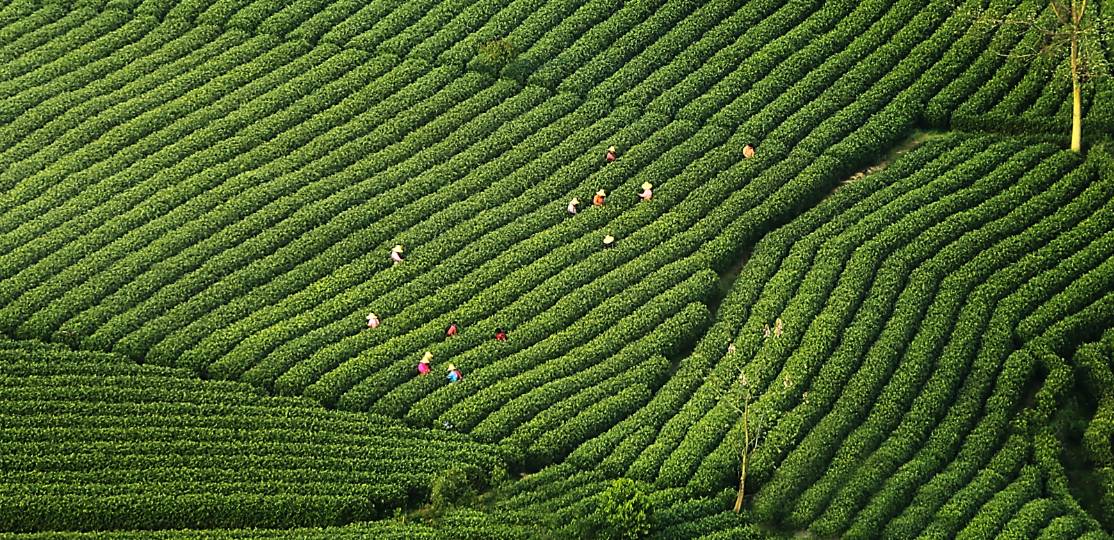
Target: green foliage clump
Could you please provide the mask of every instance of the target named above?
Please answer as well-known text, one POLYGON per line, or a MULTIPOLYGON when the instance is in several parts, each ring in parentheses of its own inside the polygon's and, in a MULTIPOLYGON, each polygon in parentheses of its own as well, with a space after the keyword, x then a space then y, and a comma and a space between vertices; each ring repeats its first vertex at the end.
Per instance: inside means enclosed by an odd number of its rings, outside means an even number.
POLYGON ((510 62, 515 57, 515 51, 512 43, 507 38, 498 38, 487 42, 480 47, 477 59, 478 67, 482 70, 497 72, 510 62))
POLYGON ((582 520, 576 521, 564 530, 572 537, 581 538, 634 540, 648 537, 654 528, 655 522, 652 505, 645 485, 632 479, 622 478, 615 480, 609 487, 597 496, 595 511, 582 520))
POLYGON ((466 473, 462 470, 454 467, 448 469, 442 474, 434 478, 431 484, 431 506, 434 512, 440 513, 475 494, 466 473))

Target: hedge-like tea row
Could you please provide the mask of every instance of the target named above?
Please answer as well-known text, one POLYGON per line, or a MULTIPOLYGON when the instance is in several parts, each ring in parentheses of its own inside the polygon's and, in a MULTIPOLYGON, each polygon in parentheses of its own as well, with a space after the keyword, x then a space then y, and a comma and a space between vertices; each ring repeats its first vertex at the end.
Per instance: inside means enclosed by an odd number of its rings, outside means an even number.
MULTIPOLYGON (((89 234, 68 245, 68 250, 59 250, 23 272, 27 280, 37 280, 33 271, 59 259, 66 261, 71 252, 87 254, 77 259, 85 270, 84 275, 68 276, 63 272, 47 283, 35 289, 28 300, 24 300, 22 309, 27 309, 74 285, 63 280, 89 278, 89 271, 120 263, 121 253, 133 251, 134 245, 148 245, 161 238, 174 239, 167 232, 182 225, 195 212, 210 208, 249 187, 248 180, 240 176, 237 182, 220 183, 226 176, 250 163, 264 163, 279 154, 306 142, 329 122, 322 116, 317 116, 318 121, 309 123, 276 138, 273 143, 257 146, 253 152, 239 153, 245 147, 266 140, 301 122, 320 109, 342 98, 343 84, 326 87, 332 94, 330 99, 325 95, 304 98, 293 108, 251 125, 243 136, 231 140, 244 141, 239 144, 217 145, 206 159, 194 155, 193 163, 182 162, 176 167, 184 173, 193 165, 221 163, 207 174, 183 175, 177 178, 193 182, 179 182, 171 193, 161 192, 162 196, 153 197, 110 220, 101 219, 100 234, 89 234), (161 206, 175 209, 161 216, 155 212, 161 206), (105 244, 107 249, 94 251, 105 244)), ((361 70, 346 83, 352 85, 368 74, 361 70)), ((158 179, 165 181, 169 175, 163 174, 158 179)), ((332 69, 343 68, 343 61, 332 69)), ((114 290, 111 285, 105 284, 108 291, 114 290)), ((116 270, 117 277, 125 275, 116 270)), ((246 69, 244 76, 251 75, 246 69)), ((10 309, 21 304, 12 304, 10 309)), ((89 217, 98 215, 90 212, 89 217)))
MULTIPOLYGON (((187 75, 109 110, 62 137, 27 160, 18 163, 6 172, 19 175, 13 195, 23 195, 8 201, 9 205, 27 213, 13 212, 5 217, 5 226, 9 229, 26 222, 16 219, 39 212, 44 212, 75 196, 81 181, 90 182, 101 180, 129 164, 174 141, 173 135, 184 136, 213 120, 229 113, 228 99, 220 99, 233 87, 245 84, 248 78, 261 76, 273 61, 280 65, 295 57, 301 47, 282 47, 270 54, 262 54, 275 45, 264 40, 255 40, 236 46, 241 40, 228 38, 217 43, 230 49, 216 61, 210 61, 187 75), (50 190, 37 185, 52 175, 66 177, 66 181, 53 183, 50 190), (213 109, 196 110, 198 99, 213 100, 213 109), (91 147, 85 146, 96 134, 101 136, 100 144, 91 147), (157 133, 165 127, 163 136, 144 139, 144 135, 157 133), (27 202, 45 205, 41 209, 33 204, 21 208, 16 205, 27 202), (248 60, 260 55, 261 62, 257 66, 248 60), (223 77, 212 79, 223 70, 232 70, 223 77), (147 110, 168 99, 167 106, 147 110), (121 123, 111 120, 118 117, 131 120, 121 123), (49 163, 65 155, 65 161, 49 163), (127 147, 132 152, 119 152, 127 147), (73 174, 84 169, 84 174, 73 174)), ((254 92, 267 91, 265 78, 249 86, 254 92)), ((113 189, 108 187, 99 197, 116 193, 120 188, 113 189)), ((257 94, 247 94, 236 98, 249 100, 257 94)))
MULTIPOLYGON (((986 20, 975 23, 989 44, 964 74, 931 100, 926 111, 926 119, 935 126, 1023 134, 1049 134, 1067 142, 1071 127, 1071 85, 1066 48, 1051 50, 1049 54, 1034 55, 1043 45, 1046 37, 1043 31, 1056 17, 1046 3, 1034 1, 1017 2, 992 2, 986 20), (1008 24, 993 25, 989 20, 1035 20, 1041 23, 1031 25, 1008 24)), ((1105 136, 1111 128, 1111 95, 1104 77, 1083 82, 1084 136, 1086 141, 1105 136)), ((1082 39, 1082 48, 1101 54, 1104 46, 1098 37, 1088 33, 1082 39)), ((1106 14, 1092 5, 1088 12, 1100 29, 1104 23, 1097 15, 1106 14)))
POLYGON ((241 528, 231 529, 191 529, 148 531, 114 531, 80 532, 0 533, 0 538, 7 540, 46 540, 64 537, 85 540, 137 540, 153 538, 167 539, 242 540, 267 539, 314 540, 374 538, 388 540, 435 540, 449 536, 463 540, 530 540, 545 532, 537 523, 505 522, 500 515, 465 509, 455 509, 440 516, 436 523, 420 521, 406 521, 392 518, 339 526, 305 527, 282 529, 241 528))
POLYGON ((1085 382, 1098 400, 1096 413, 1087 426, 1084 438, 1084 443, 1091 458, 1102 467, 1114 467, 1114 449, 1109 435, 1114 429, 1114 403, 1111 392, 1114 385, 1114 329, 1104 333, 1101 340, 1080 346, 1073 357, 1078 368, 1082 368, 1085 382))
POLYGON ((467 472, 472 482, 483 487, 492 471, 506 466, 500 451, 453 434, 407 429, 375 416, 328 413, 304 401, 261 397, 239 383, 209 384, 181 371, 135 365, 123 357, 14 343, 0 351, 1 447, 0 471, 6 482, 0 501, 5 531, 128 529, 210 527, 285 527, 300 524, 328 525, 384 517, 392 508, 423 500, 439 470, 449 464, 467 472))
MULTIPOLYGON (((849 525, 855 534, 884 529, 895 536, 912 536, 931 524, 935 530, 955 530, 965 521, 959 517, 943 523, 935 512, 950 500, 954 512, 964 507, 968 517, 978 507, 953 495, 958 488, 979 477, 990 483, 977 491, 974 483, 967 493, 988 497, 1002 487, 995 476, 976 476, 981 464, 993 459, 1008 471, 1018 463, 1017 444, 1013 453, 1000 453, 994 440, 1009 428, 1009 419, 1021 404, 1017 399, 1031 368, 1002 356, 1018 343, 1012 332, 1020 323, 1023 340, 1051 322, 1109 290, 1100 254, 1109 252, 1104 236, 1110 231, 1110 209, 1114 196, 1107 175, 1096 175, 1102 159, 1081 167, 1069 156, 1034 147, 1012 157, 1010 147, 1001 145, 982 155, 1014 173, 988 175, 973 162, 955 178, 973 182, 982 203, 963 213, 939 204, 925 206, 909 196, 918 193, 934 196, 949 193, 928 191, 946 186, 937 180, 905 195, 915 212, 896 212, 916 224, 918 214, 935 211, 948 220, 932 228, 923 220, 907 233, 935 232, 946 244, 935 246, 924 237, 913 242, 894 235, 894 246, 905 246, 887 262, 867 271, 856 269, 857 260, 869 261, 887 252, 860 243, 873 236, 876 243, 887 235, 845 232, 844 255, 816 244, 803 244, 793 250, 806 266, 782 264, 784 277, 743 275, 755 292, 750 323, 743 324, 744 340, 737 344, 743 358, 751 359, 746 371, 752 384, 769 385, 755 407, 772 420, 763 442, 752 456, 752 478, 762 486, 754 500, 756 513, 769 512, 764 519, 787 519, 795 527, 813 527, 825 534, 837 534, 849 525), (900 459, 911 459, 887 479, 890 469, 879 469, 882 462, 864 458, 863 450, 881 443, 891 429, 882 425, 853 432, 812 431, 819 417, 829 429, 848 422, 898 421, 923 433, 907 432, 924 449, 900 459), (955 364, 964 379, 939 380, 937 388, 955 397, 931 397, 933 385, 922 389, 923 381, 937 381, 925 369, 931 367, 930 355, 914 357, 923 337, 930 320, 940 320, 934 340, 944 363, 969 355, 970 369, 955 364), (808 350, 810 339, 820 339, 842 325, 835 349, 808 350), (787 323, 784 337, 763 339, 761 325, 771 324, 775 314, 787 323), (920 401, 936 412, 920 421, 893 414, 912 405, 914 414, 920 401), (855 364, 870 347, 863 363, 875 362, 874 357, 902 359, 898 368, 876 364, 865 370, 855 364), (777 455, 787 456, 771 480, 766 481, 765 462, 777 455), (826 302, 831 315, 800 310, 819 301, 826 302), (859 311, 855 318, 833 318, 837 309, 859 311), (796 309, 777 296, 806 300, 796 309), (843 477, 836 472, 852 464, 857 475, 843 477), (1023 155, 1035 151, 1047 161, 1042 164, 1023 155), (843 448, 831 448, 830 440, 850 439, 843 448), (1014 366, 1010 375, 996 373, 1003 363, 1014 366), (902 388, 918 388, 923 395, 915 399, 902 388), (820 417, 808 410, 825 411, 835 403, 843 403, 820 417), (1048 293, 1066 286, 1065 292, 1049 301, 1048 293), (911 379, 901 372, 915 368, 922 372, 911 379), (907 396, 888 406, 890 393, 907 396), (862 382, 863 402, 852 399, 862 382), (811 460, 813 468, 803 468, 797 457, 811 460), (941 300, 951 296, 951 308, 943 310, 941 300), (791 484, 806 491, 780 492, 791 484), (1010 176, 1024 173, 1021 183, 1014 184, 1010 176), (846 504, 853 504, 851 513, 837 512, 846 504), (834 264, 838 275, 820 269, 834 264), (793 321, 814 321, 805 329, 793 321), (969 344, 984 341, 980 353, 969 344), (955 328, 943 322, 958 317, 955 328), (997 175, 999 184, 983 184, 997 175), (972 259, 959 253, 983 253, 972 259), (991 335, 979 337, 985 324, 991 335), (994 414, 975 415, 985 407, 994 414), (1064 253, 1080 252, 1065 261, 1064 253), (853 295, 840 300, 841 290, 853 295), (1042 271, 1049 277, 1034 280, 1042 271), (820 356, 825 362, 808 362, 820 356), (928 278, 944 282, 935 286, 928 278), (972 304, 968 294, 980 300, 972 304), (971 287, 989 279, 984 286, 971 287)), ((711 454, 694 472, 693 485, 702 488, 731 485, 733 442, 739 434, 733 432, 722 439, 704 439, 714 447, 694 448, 665 462, 657 479, 668 481, 675 465, 692 467, 699 455, 711 454), (722 476, 702 478, 715 470, 722 476)), ((984 140, 975 140, 959 146, 949 166, 966 165, 984 140)), ((865 205, 896 233, 902 229, 878 202, 865 205)), ((826 238, 814 235, 785 237, 786 247, 770 250, 771 262, 780 260, 798 238, 826 238)), ((707 421, 706 429, 725 419, 737 423, 737 413, 721 402, 720 416, 707 421)), ((1088 332, 1093 316, 1078 318, 1072 332, 1088 332)), ((773 267, 757 255, 749 260, 755 271, 773 267)), ((826 211, 826 216, 852 218, 853 213, 826 211)), ((893 441, 886 441, 887 455, 893 459, 893 441)), ((645 453, 630 471, 643 470, 639 464, 650 455, 645 453)), ((909 158, 916 167, 918 153, 909 158)), ((798 221, 808 226, 807 215, 798 221)))
MULTIPOLYGON (((1073 505, 1047 423, 1025 431, 1011 423, 1038 362, 1052 367, 1037 408, 1054 410, 1067 380, 1055 356, 1106 329, 1111 188, 1103 167, 1028 141, 950 135, 927 145, 817 205, 841 180, 875 160, 920 122, 995 130, 1037 130, 1063 111, 1063 91, 1045 76, 1053 58, 1031 65, 997 55, 1033 44, 1034 33, 975 28, 973 16, 986 7, 1006 15, 1037 13, 1036 1, 772 2, 657 0, 616 5, 596 0, 390 0, 368 4, 344 0, 90 1, 69 11, 17 2, 0 7, 0 92, 10 98, 0 124, 0 332, 59 341, 315 400, 293 414, 269 415, 228 380, 211 382, 197 404, 185 379, 78 371, 44 377, 26 361, 20 377, 55 387, 45 405, 59 426, 11 423, 9 437, 24 444, 0 461, 13 484, 40 489, 22 528, 48 527, 47 509, 69 505, 57 523, 120 525, 151 494, 142 527, 324 524, 376 517, 424 498, 437 468, 401 456, 442 451, 478 483, 507 460, 486 443, 498 443, 522 467, 552 467, 520 483, 500 505, 518 525, 539 511, 565 523, 590 511, 611 477, 625 475, 653 485, 671 537, 755 533, 725 508, 737 479, 738 395, 729 388, 745 368, 764 436, 751 456, 749 518, 826 535, 950 536, 967 533, 1097 530, 1073 505), (468 435, 415 432, 375 419, 371 434, 350 411, 369 411, 468 435), (503 37, 515 51, 499 75, 479 48, 503 37), (757 242, 731 293, 720 302, 717 281, 757 242), (81 415, 102 386, 118 403, 81 415), (419 378, 414 365, 426 349, 434 353, 434 374, 419 378), (186 431, 201 434, 161 456, 160 443, 186 431), (149 385, 175 405, 148 406, 143 393, 149 385), (183 507, 143 481, 186 492, 183 507), (119 419, 149 416, 163 423, 129 429, 119 419), (606 207, 590 208, 590 195, 601 187, 610 193, 606 207), (443 378, 449 361, 465 370, 458 384, 443 378), (391 266, 388 249, 405 244, 405 263, 391 266), (368 310, 381 314, 379 329, 362 330, 368 310), (644 181, 655 184, 652 202, 635 198, 644 181), (576 217, 563 210, 572 196, 583 201, 576 217), (463 334, 446 340, 444 327, 461 323, 463 334), (618 162, 602 161, 609 145, 619 146, 618 162), (614 250, 600 249, 605 233, 619 238, 614 250), (492 340, 497 327, 510 329, 510 342, 492 340), (747 143, 759 146, 756 158, 741 157, 747 143), (132 497, 106 511, 104 498, 132 497), (785 335, 764 338, 779 319, 785 335)), ((34 418, 39 387, 1 382, 0 392, 17 414, 34 418)), ((23 505, 33 488, 13 488, 7 503, 23 505)))
MULTIPOLYGON (((811 135, 810 138, 819 142, 819 140, 824 140, 824 138, 833 137, 837 142, 840 133, 847 133, 840 130, 827 130, 821 129, 811 135)), ((879 117, 879 119, 882 123, 879 125, 886 125, 886 123, 892 121, 889 117, 879 117)), ((779 176, 767 173, 762 176, 767 177, 771 180, 778 178, 779 176)), ((825 175, 833 172, 829 169, 825 169, 815 166, 812 168, 816 169, 823 170, 825 175)), ((822 164, 827 168, 832 167, 833 163, 831 161, 822 164)), ((908 73, 901 73, 900 76, 905 77, 909 77, 914 74, 908 73)), ((851 83, 852 79, 848 78, 844 78, 844 83, 851 83)), ((857 112, 855 116, 849 118, 860 118, 857 114, 863 114, 864 111, 860 112, 857 112)), ((948 35, 945 33, 941 33, 940 36, 945 37, 948 35)), ((825 146, 821 146, 816 150, 822 150, 825 146)), ((813 102, 817 105, 819 105, 823 102, 813 102)), ((900 126, 900 120, 895 124, 900 126)), ((888 129, 892 129, 892 125, 886 128, 888 129)), ((909 37, 911 37, 916 34, 910 34, 909 37)), ((741 224, 746 222, 736 222, 741 224)), ((806 148, 812 148, 811 145, 806 148)), ((736 227, 736 225, 732 225, 732 227, 736 227)), ((895 76, 898 74, 892 74, 895 76)), ((744 232, 747 229, 743 229, 744 232)), ((786 100, 787 102, 790 100, 786 100)), ((782 171, 778 171, 779 173, 782 171)))
MULTIPOLYGON (((956 251, 962 253, 960 244, 956 244, 954 249, 950 246, 944 249, 947 244, 942 244, 937 242, 956 242, 955 232, 950 232, 946 228, 938 227, 934 230, 941 232, 934 237, 924 234, 914 242, 899 240, 897 245, 909 244, 917 249, 904 250, 904 253, 898 252, 894 257, 894 264, 887 260, 887 265, 883 267, 883 272, 876 273, 875 282, 880 289, 891 295, 896 295, 901 289, 901 281, 893 282, 894 277, 898 278, 907 275, 919 265, 934 269, 935 279, 940 280, 941 276, 954 275, 960 267, 954 263, 964 259, 951 255, 950 251, 956 251), (945 265, 938 269, 934 267, 938 264, 936 260, 953 262, 951 267, 945 265), (930 259, 926 262, 921 262, 925 256, 939 252, 938 259, 930 259), (886 276, 885 271, 893 272, 892 277, 886 276)), ((881 327, 881 322, 877 320, 871 321, 868 317, 866 320, 857 322, 856 326, 852 326, 844 331, 857 333, 863 337, 853 341, 845 339, 844 343, 853 343, 858 342, 858 347, 863 347, 879 337, 875 330, 874 334, 869 329, 881 327)), ((921 320, 915 317, 900 319, 895 318, 894 321, 902 321, 890 323, 887 328, 899 333, 893 335, 897 340, 895 344, 888 347, 880 347, 880 350, 886 350, 894 346, 899 346, 903 342, 908 343, 912 330, 921 320)), ((824 367, 833 368, 841 363, 850 362, 849 366, 841 369, 851 369, 855 368, 854 359, 864 354, 865 349, 855 350, 849 351, 837 351, 830 356, 824 367)), ((991 212, 1001 212, 1005 207, 1000 204, 995 205, 994 202, 1008 200, 1012 197, 1016 200, 1017 195, 1011 195, 1009 190, 1004 190, 998 199, 993 199, 983 206, 987 211, 983 213, 983 219, 997 219, 1002 214, 996 214, 991 212)), ((816 395, 822 405, 826 400, 836 398, 835 394, 831 393, 831 389, 816 382, 801 382, 811 389, 810 398, 816 395)), ((864 314, 880 313, 885 314, 887 309, 894 309, 870 304, 875 299, 869 295, 861 309, 864 314)), ((954 209, 948 210, 946 205, 927 206, 925 210, 932 209, 939 213, 935 215, 947 215, 956 213, 954 209)), ((862 411, 865 404, 860 397, 860 401, 849 404, 852 410, 862 411)), ((868 376, 887 372, 871 369, 858 371, 859 374, 868 376)), ((896 300, 895 296, 881 296, 877 301, 890 303, 896 300)), ((795 469, 785 469, 784 474, 786 478, 794 478, 795 469)), ((837 299, 841 288, 837 288, 831 295, 833 304, 837 299)), ((967 227, 977 227, 981 221, 969 221, 967 227)), ((880 382, 872 381, 870 385, 874 388, 871 392, 876 392, 880 382)), ((917 287, 912 291, 918 291, 922 298, 926 288, 917 287)), ((976 252, 981 248, 964 246, 971 253, 976 252)), ((910 299, 898 304, 902 306, 911 306, 910 299)), ((906 353, 906 362, 917 362, 909 358, 911 350, 906 353)), ((983 241, 993 241, 996 237, 987 235, 983 241)), ((806 456, 813 452, 802 448, 801 453, 806 456)), ((848 265, 848 269, 852 269, 855 261, 852 260, 848 265)), ((846 378, 849 373, 845 372, 837 377, 846 378)), ((785 311, 785 320, 789 320, 789 311, 785 311)), ((846 399, 852 396, 845 393, 841 398, 846 399)), ((818 436, 815 441, 825 440, 823 436, 818 436)), ((998 189, 1002 188, 1009 184, 1001 184, 998 189)), ((771 448, 782 446, 774 443, 771 448)), ((974 212, 969 212, 968 215, 979 215, 974 212)), ((802 375, 795 374, 793 378, 796 379, 802 375)), ((967 238, 977 238, 972 235, 968 235, 967 238)), ((806 404, 801 407, 807 407, 812 404, 806 404)), ((777 439, 771 432, 771 438, 777 439)), ((948 216, 955 223, 955 218, 948 216)), ((789 420, 783 419, 782 424, 789 420)), ((985 191, 982 196, 987 197, 985 191)), ((839 387, 843 383, 836 383, 839 387)), ((803 428, 807 430, 807 423, 803 428)), ((1034 242, 1039 237, 1034 237, 1034 242)), ((853 275, 860 272, 852 272, 853 275)), ((833 420, 840 418, 836 416, 833 420)), ((1009 181, 1007 176, 1005 181, 1009 181)))
MULTIPOLYGON (((358 289, 338 296, 345 289, 359 285, 350 272, 366 265, 385 266, 384 250, 373 255, 358 247, 366 244, 366 232, 361 231, 353 240, 339 244, 360 258, 353 261, 331 259, 330 264, 343 263, 342 274, 324 277, 309 288, 288 298, 269 313, 263 312, 252 319, 261 319, 265 325, 280 323, 297 331, 306 324, 318 320, 331 322, 343 319, 344 323, 335 327, 341 335, 349 335, 361 325, 362 315, 353 311, 357 305, 361 311, 367 304, 363 301, 353 302, 358 289), (275 316, 286 310, 292 316, 307 308, 306 298, 319 297, 313 303, 326 302, 323 309, 316 313, 307 313, 299 318, 286 320, 275 316)), ((512 144, 530 130, 552 122, 568 111, 569 101, 561 100, 553 103, 553 108, 537 108, 509 125, 507 129, 494 136, 499 145, 475 145, 447 162, 444 171, 457 170, 459 165, 499 153, 501 149, 512 144)), ((441 167, 424 174, 422 181, 407 183, 403 188, 413 194, 405 197, 420 199, 413 206, 424 206, 431 209, 452 203, 456 198, 454 189, 437 189, 443 179, 441 167), (432 195, 423 198, 421 193, 435 191, 432 195)), ((370 231, 379 235, 377 242, 384 243, 390 242, 391 229, 381 230, 387 227, 398 227, 401 231, 417 224, 418 220, 409 212, 395 214, 393 206, 381 205, 379 212, 391 219, 381 219, 377 228, 370 231)), ((496 167, 468 177, 469 185, 459 185, 460 189, 472 190, 489 183, 500 176, 496 167)), ((384 294, 400 285, 397 274, 385 273, 379 277, 377 285, 384 288, 376 294, 384 294)), ((462 207, 459 211, 446 212, 442 214, 447 220, 468 220, 473 214, 462 207)), ((224 359, 229 360, 239 357, 243 349, 257 344, 247 340, 224 359)), ((532 145, 522 145, 516 156, 519 160, 533 153, 532 145)), ((433 261, 421 262, 411 255, 412 267, 417 270, 433 261)), ((550 130, 544 130, 542 141, 554 135, 550 130)), ((517 167, 516 162, 511 161, 501 166, 517 167)), ((258 324, 255 320, 247 320, 243 326, 258 324)), ((281 344, 283 340, 267 345, 268 349, 281 344)), ((453 250, 451 243, 440 248, 449 251, 453 250)), ((245 357, 250 362, 256 361, 255 355, 245 357)), ((259 335, 273 340, 276 336, 259 335)), ((516 102, 528 106, 530 102, 516 102)))
MULTIPOLYGON (((72 317, 88 306, 87 302, 99 300, 119 286, 99 276, 86 276, 87 281, 83 285, 62 295, 62 302, 68 306, 64 308, 60 306, 55 309, 68 309, 61 313, 47 310, 39 313, 64 320, 63 317, 72 317), (78 302, 77 298, 84 299, 78 302)), ((106 300, 102 300, 101 311, 106 311, 112 309, 123 310, 135 303, 136 294, 133 289, 149 286, 149 280, 143 280, 131 284, 123 288, 106 300), (127 299, 121 307, 120 300, 111 301, 121 297, 127 299)), ((117 263, 141 268, 150 263, 143 262, 144 249, 117 263)), ((28 323, 26 324, 40 324, 44 327, 31 331, 36 334, 55 328, 58 322, 49 323, 47 319, 28 323)), ((199 240, 204 237, 194 227, 182 227, 178 232, 183 235, 190 235, 191 239, 199 240)), ((170 240, 171 236, 164 236, 157 242, 147 248, 147 252, 154 251, 156 246, 170 240)), ((190 269, 190 263, 184 262, 180 258, 174 261, 178 266, 179 271, 190 269)), ((211 226, 219 224, 220 214, 208 218, 205 223, 211 226)), ((245 207, 240 206, 236 209, 237 213, 248 211, 245 207)), ((278 192, 276 187, 271 193, 278 192)))
MULTIPOLYGON (((218 207, 206 216, 204 229, 181 228, 175 233, 193 242, 178 254, 154 265, 136 281, 100 303, 98 307, 116 316, 99 331, 124 351, 144 351, 172 327, 165 327, 153 338, 133 333, 151 318, 181 304, 217 279, 271 253, 346 209, 354 207, 371 193, 349 198, 333 197, 329 209, 316 215, 306 209, 318 210, 318 199, 340 192, 347 184, 338 180, 326 181, 317 179, 332 177, 346 166, 345 156, 359 155, 351 151, 354 126, 368 126, 366 119, 387 114, 402 107, 396 100, 388 99, 362 116, 329 130, 301 149, 290 154, 289 159, 304 163, 287 165, 282 158, 247 175, 262 184, 244 195, 263 208, 237 204, 218 207), (150 298, 134 308, 136 298, 150 298), (173 283, 170 289, 154 290, 173 283), (182 272, 192 271, 183 278, 178 278, 182 272)), ((453 92, 447 92, 412 110, 414 114, 399 119, 399 123, 415 126, 452 105, 478 87, 462 85, 453 92)), ((359 140, 371 148, 388 146, 400 136, 396 129, 381 129, 359 140)), ((491 103, 500 97, 499 92, 483 92, 475 101, 491 103)), ((256 268, 255 279, 263 282, 269 275, 256 268)), ((282 261, 282 268, 291 268, 298 259, 282 261)), ((195 312, 178 320, 193 320, 195 312)), ((319 252, 319 248, 303 250, 308 253, 319 252)), ((504 96, 514 89, 502 88, 504 96)), ((445 130, 444 125, 430 128, 445 130)), ((374 186, 383 191, 388 186, 374 186)))
MULTIPOLYGON (((215 27, 179 27, 167 24, 158 28, 158 33, 165 33, 174 39, 155 51, 135 55, 126 69, 121 69, 77 89, 48 99, 25 112, 14 121, 0 129, 0 145, 5 148, 0 161, 6 168, 47 146, 84 121, 123 102, 132 99, 174 79, 212 58, 230 44, 221 41, 238 38, 238 34, 222 34, 215 27)), ((120 122, 128 116, 111 112, 110 118, 120 122)))

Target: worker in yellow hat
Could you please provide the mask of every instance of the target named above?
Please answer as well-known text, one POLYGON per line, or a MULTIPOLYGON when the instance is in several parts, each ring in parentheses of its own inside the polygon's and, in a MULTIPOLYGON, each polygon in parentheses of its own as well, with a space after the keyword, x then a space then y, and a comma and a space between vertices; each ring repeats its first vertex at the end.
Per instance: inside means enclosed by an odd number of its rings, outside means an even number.
POLYGON ((617 148, 613 145, 608 148, 606 153, 605 158, 608 163, 614 162, 617 157, 617 148))
POLYGON ((567 209, 568 214, 573 215, 577 214, 577 206, 581 202, 575 197, 570 200, 568 204, 567 209))
POLYGON ((615 243, 615 239, 612 235, 608 234, 603 239, 603 248, 610 248, 614 247, 615 243))
POLYGON ((459 382, 462 378, 462 374, 460 370, 456 368, 454 364, 451 363, 447 365, 448 371, 447 380, 451 383, 459 382))
POLYGON ((593 198, 593 205, 597 207, 602 207, 605 201, 606 193, 604 189, 599 189, 593 198))
POLYGON ((743 152, 744 158, 748 159, 753 158, 756 152, 755 147, 750 144, 746 144, 743 148, 743 152))
POLYGON ((651 200, 652 196, 652 184, 649 182, 645 182, 641 185, 642 191, 639 195, 641 201, 647 201, 651 200))
POLYGON ((390 258, 394 262, 392 263, 396 265, 403 262, 402 251, 403 253, 403 245, 396 245, 392 248, 390 258))
POLYGON ((428 374, 431 370, 430 365, 433 356, 431 352, 427 351, 419 362, 417 368, 418 373, 423 376, 428 374))

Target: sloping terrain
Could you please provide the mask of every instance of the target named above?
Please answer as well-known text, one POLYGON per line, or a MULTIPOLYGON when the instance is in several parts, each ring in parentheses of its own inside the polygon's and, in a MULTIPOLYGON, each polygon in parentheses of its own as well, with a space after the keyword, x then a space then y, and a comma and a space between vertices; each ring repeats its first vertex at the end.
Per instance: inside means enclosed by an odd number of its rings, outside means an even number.
MULTIPOLYGON (((61 1, 15 0, 0 9, 0 333, 66 346, 55 350, 15 344, 0 369, 12 398, 1 406, 30 430, 63 438, 29 441, 0 471, 11 481, 0 529, 33 530, 319 527, 380 518, 422 504, 444 466, 405 463, 397 448, 422 448, 462 466, 477 489, 489 489, 495 468, 532 476, 498 491, 485 516, 511 534, 531 534, 531 515, 557 516, 553 528, 588 513, 614 477, 633 478, 653 492, 663 538, 803 530, 826 536, 986 535, 988 530, 1085 534, 1109 525, 1110 487, 1066 488, 1076 469, 1110 467, 1099 447, 1104 376, 1090 357, 1113 322, 1114 166, 1103 144, 1114 125, 1110 80, 1087 81, 1088 155, 1062 151, 1070 103, 1059 56, 1024 59, 1041 36, 1021 25, 987 25, 989 17, 1048 17, 1038 0, 690 1, 515 0, 61 1), (739 478, 743 395, 750 394, 758 443, 749 454, 747 515, 728 513, 739 478), (1094 408, 1087 465, 1062 467, 1077 451, 1061 426, 1094 408), (922 127, 966 130, 941 134, 895 157, 889 152, 922 127), (150 418, 136 392, 149 385, 174 391, 150 418), (196 493, 191 507, 162 489, 182 466, 197 469, 174 493, 196 493), (283 463, 255 458, 255 444, 274 443, 283 463), (83 428, 123 451, 94 453, 83 428), (91 409, 106 423, 62 429, 91 409), (146 497, 155 502, 146 522, 128 518, 146 497), (1080 405, 1062 396, 1077 384, 1091 397, 1080 405), (434 358, 430 377, 414 369, 427 350, 434 358), (254 426, 240 446, 225 433, 254 426), (193 462, 215 453, 231 459, 211 466, 193 462), (463 371, 460 383, 445 380, 449 363, 463 371), (653 183, 653 199, 638 201, 643 182, 653 183), (394 245, 405 246, 401 265, 389 259, 394 245), (381 316, 379 328, 364 327, 369 311, 381 316), (56 499, 30 495, 46 483, 56 499), (51 442, 75 445, 60 458, 51 442)), ((1100 1, 1096 20, 1114 10, 1100 1)))
POLYGON ((203 382, 180 370, 138 365, 116 355, 68 350, 7 341, 0 350, 0 426, 3 487, 0 491, 0 530, 86 530, 325 525, 390 516, 394 508, 427 498, 432 479, 447 462, 482 482, 507 464, 498 448, 469 442, 463 435, 407 428, 373 415, 331 413, 303 400, 260 396, 242 383, 203 382))

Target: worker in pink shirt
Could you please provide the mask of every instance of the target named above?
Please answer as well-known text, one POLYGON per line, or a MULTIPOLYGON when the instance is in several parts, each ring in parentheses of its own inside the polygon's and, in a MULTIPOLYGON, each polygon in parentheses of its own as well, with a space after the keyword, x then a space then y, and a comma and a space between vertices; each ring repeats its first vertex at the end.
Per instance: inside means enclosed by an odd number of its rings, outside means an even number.
POLYGON ((641 186, 643 191, 639 193, 640 201, 647 201, 651 200, 652 196, 652 184, 648 182, 644 182, 641 186))

